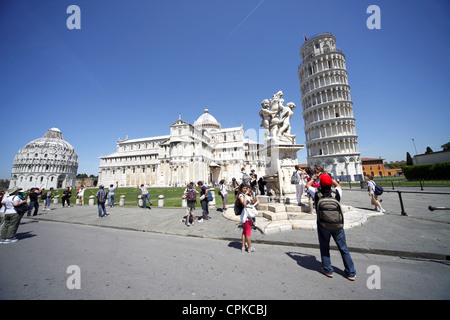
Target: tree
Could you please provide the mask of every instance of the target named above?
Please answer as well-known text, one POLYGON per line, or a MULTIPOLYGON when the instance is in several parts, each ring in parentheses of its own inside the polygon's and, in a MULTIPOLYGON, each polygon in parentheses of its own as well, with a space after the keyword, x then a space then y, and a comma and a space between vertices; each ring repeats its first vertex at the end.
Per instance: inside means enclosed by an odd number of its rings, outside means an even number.
POLYGON ((426 154, 433 153, 433 150, 428 146, 426 149, 425 155, 426 154))
POLYGON ((407 152, 406 157, 406 164, 409 165, 413 165, 413 162, 410 154, 408 153, 410 152, 407 152))
POLYGON ((447 142, 447 143, 441 146, 442 149, 443 147, 443 151, 447 151, 450 150, 450 142, 447 142))

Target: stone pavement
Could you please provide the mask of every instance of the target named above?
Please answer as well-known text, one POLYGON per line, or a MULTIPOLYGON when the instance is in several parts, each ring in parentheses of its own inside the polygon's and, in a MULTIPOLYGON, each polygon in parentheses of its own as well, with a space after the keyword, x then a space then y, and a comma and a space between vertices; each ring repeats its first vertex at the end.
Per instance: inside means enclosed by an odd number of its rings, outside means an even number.
MULTIPOLYGON (((403 188, 401 194, 406 216, 401 214, 401 207, 397 190, 388 190, 381 196, 382 204, 387 211, 384 215, 374 212, 367 191, 344 188, 341 202, 345 209, 346 231, 347 243, 351 252, 400 256, 404 257, 443 260, 450 260, 450 210, 429 211, 427 206, 443 207, 450 208, 450 188, 426 188, 423 192, 418 188, 403 188)), ((51 211, 42 211, 43 206, 40 207, 40 214, 34 217, 24 217, 24 220, 49 221, 146 232, 151 232, 174 235, 218 239, 240 243, 242 230, 232 208, 223 212, 210 208, 211 219, 203 222, 196 221, 194 226, 187 226, 181 221, 186 214, 186 208, 159 208, 154 206, 150 209, 128 206, 107 208, 108 216, 99 219, 96 205, 92 206, 61 208, 59 204, 52 204, 51 211)), ((283 222, 285 226, 270 230, 270 225, 277 221, 268 221, 260 215, 256 218, 260 229, 252 231, 252 240, 256 248, 258 243, 315 248, 319 248, 315 226, 315 216, 305 213, 288 214, 289 220, 283 222), (291 225, 286 228, 286 222, 291 225)), ((201 215, 201 208, 197 204, 196 215, 201 215)))

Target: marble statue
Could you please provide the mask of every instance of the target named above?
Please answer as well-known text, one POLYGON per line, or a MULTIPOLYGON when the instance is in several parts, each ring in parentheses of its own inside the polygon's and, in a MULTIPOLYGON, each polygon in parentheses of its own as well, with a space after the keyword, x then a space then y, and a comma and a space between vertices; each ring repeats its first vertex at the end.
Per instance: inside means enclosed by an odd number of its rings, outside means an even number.
POLYGON ((265 127, 265 134, 266 138, 270 136, 274 139, 280 141, 295 143, 295 135, 290 135, 291 129, 290 120, 294 114, 292 110, 296 107, 294 103, 290 102, 285 106, 283 106, 284 101, 282 90, 275 93, 270 100, 264 99, 261 104, 262 108, 259 113, 260 117, 262 118, 261 127, 265 127))

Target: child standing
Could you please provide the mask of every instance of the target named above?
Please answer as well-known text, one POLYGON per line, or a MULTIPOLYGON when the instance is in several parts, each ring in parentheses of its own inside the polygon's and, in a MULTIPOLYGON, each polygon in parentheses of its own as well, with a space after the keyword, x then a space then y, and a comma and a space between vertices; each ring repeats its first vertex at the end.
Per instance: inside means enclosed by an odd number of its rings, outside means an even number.
POLYGON ((246 244, 247 246, 247 251, 250 253, 256 250, 252 247, 251 240, 252 218, 248 214, 246 208, 247 206, 251 206, 251 199, 248 195, 249 187, 243 184, 241 184, 237 201, 239 201, 239 205, 242 209, 240 217, 242 224, 243 228, 242 237, 242 249, 241 247, 242 252, 246 252, 246 244))
POLYGON ((194 183, 195 182, 191 182, 186 188, 184 193, 184 197, 186 198, 187 205, 187 209, 186 222, 185 220, 186 226, 193 225, 194 225, 195 217, 194 213, 195 209, 196 199, 196 194, 199 193, 195 190, 194 183))

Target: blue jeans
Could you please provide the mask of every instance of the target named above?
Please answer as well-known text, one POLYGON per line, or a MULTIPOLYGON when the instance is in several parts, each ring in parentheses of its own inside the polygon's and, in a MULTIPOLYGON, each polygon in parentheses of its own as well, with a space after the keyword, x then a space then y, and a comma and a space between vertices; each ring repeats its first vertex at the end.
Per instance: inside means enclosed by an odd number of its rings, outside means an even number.
POLYGON ((146 203, 146 199, 148 199, 149 203, 150 206, 151 202, 149 194, 143 194, 142 196, 143 204, 143 208, 147 208, 146 203))
POLYGON ((208 216, 209 214, 208 201, 205 199, 200 201, 202 208, 202 217, 204 218, 208 216))
POLYGON ((105 201, 101 202, 98 202, 98 209, 99 217, 100 217, 107 214, 105 206, 105 201), (103 211, 103 215, 102 214, 102 209, 103 211))
POLYGON ((114 205, 114 195, 109 195, 108 197, 108 201, 109 207, 115 206, 114 205))
POLYGON ((30 201, 29 208, 30 206, 30 208, 27 213, 27 216, 30 216, 31 214, 32 209, 34 208, 34 211, 33 216, 37 215, 39 207, 39 205, 38 201, 30 201))
POLYGON ((334 230, 327 229, 317 224, 321 258, 322 262, 322 267, 327 273, 332 274, 333 272, 333 268, 331 264, 330 253, 330 239, 332 236, 341 254, 345 269, 345 273, 347 277, 353 277, 357 274, 347 246, 346 241, 344 229, 334 230))
POLYGON ((51 199, 50 198, 46 198, 45 201, 45 206, 48 207, 51 205, 51 199))

